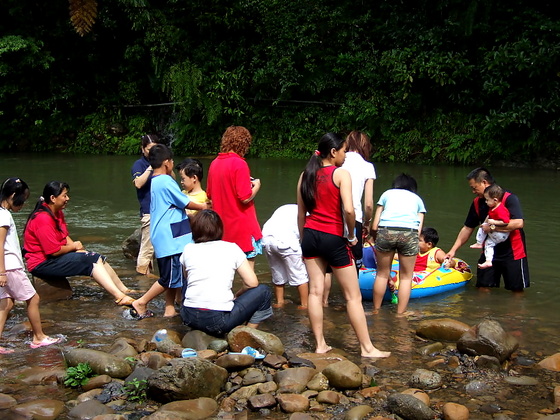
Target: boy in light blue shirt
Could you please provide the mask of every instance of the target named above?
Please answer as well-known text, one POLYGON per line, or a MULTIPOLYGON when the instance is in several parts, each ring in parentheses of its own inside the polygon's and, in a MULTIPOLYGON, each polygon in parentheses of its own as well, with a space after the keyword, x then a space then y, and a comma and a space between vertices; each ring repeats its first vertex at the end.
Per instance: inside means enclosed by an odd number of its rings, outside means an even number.
POLYGON ((165 308, 164 317, 172 317, 177 315, 174 305, 176 290, 182 288, 184 279, 182 267, 179 259, 186 244, 192 241, 191 227, 185 209, 202 210, 208 208, 206 203, 195 203, 182 193, 177 183, 171 176, 174 167, 172 153, 166 145, 158 144, 150 149, 148 158, 153 170, 153 175, 151 183, 150 228, 151 240, 154 248, 160 274, 160 277, 143 296, 132 303, 131 316, 136 319, 142 319, 154 316, 153 312, 147 309, 148 303, 165 291, 165 308))

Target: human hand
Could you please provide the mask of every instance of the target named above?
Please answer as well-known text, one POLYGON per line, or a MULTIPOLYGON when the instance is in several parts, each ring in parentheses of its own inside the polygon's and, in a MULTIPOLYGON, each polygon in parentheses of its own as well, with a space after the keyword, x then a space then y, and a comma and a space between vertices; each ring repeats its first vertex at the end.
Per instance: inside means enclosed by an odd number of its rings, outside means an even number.
POLYGON ((213 207, 212 201, 211 200, 207 200, 205 204, 206 204, 206 208, 207 210, 211 210, 213 207))
POLYGON ((7 277, 5 273, 3 274, 5 275, 1 275, 0 278, 0 287, 3 287, 7 285, 7 277))
POLYGON ((453 259, 455 255, 455 252, 452 250, 451 250, 445 255, 444 259, 444 263, 447 259, 447 261, 451 261, 452 257, 453 259))
POLYGON ((486 233, 492 232, 491 231, 490 224, 488 223, 484 223, 480 226, 482 230, 486 233))
POLYGON ((252 178, 251 181, 252 188, 260 188, 261 184, 261 183, 260 179, 252 178))
POLYGON ((75 251, 80 251, 85 250, 81 241, 74 241, 73 243, 75 251))

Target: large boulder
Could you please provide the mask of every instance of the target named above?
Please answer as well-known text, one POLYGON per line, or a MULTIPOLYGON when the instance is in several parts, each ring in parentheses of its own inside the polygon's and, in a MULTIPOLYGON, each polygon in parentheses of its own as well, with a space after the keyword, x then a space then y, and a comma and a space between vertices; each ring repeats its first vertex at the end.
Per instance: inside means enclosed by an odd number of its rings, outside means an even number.
POLYGON ((192 357, 194 358, 176 359, 172 359, 168 365, 161 368, 151 376, 148 381, 150 395, 156 400, 162 402, 167 402, 179 400, 194 399, 203 397, 214 398, 220 393, 221 389, 225 384, 228 374, 227 370, 203 359, 192 357))
POLYGON ((67 365, 74 367, 81 363, 89 363, 90 366, 95 374, 102 375, 106 374, 114 378, 125 378, 133 372, 130 364, 122 358, 113 355, 102 351, 80 348, 74 348, 69 351, 64 353, 67 365))
POLYGON ((462 322, 449 318, 441 318, 437 319, 424 320, 419 323, 415 333, 420 337, 436 341, 446 341, 455 342, 460 339, 461 336, 470 329, 470 326, 462 322))
POLYGON ((474 356, 484 355, 495 356, 501 363, 509 359, 513 352, 518 348, 519 344, 516 338, 505 332, 499 323, 493 320, 484 320, 479 324, 463 334, 457 343, 457 348, 460 352, 474 356))
POLYGON ((245 326, 238 326, 229 332, 227 336, 227 340, 232 351, 237 352, 241 351, 245 346, 250 346, 259 350, 262 350, 266 353, 271 353, 281 355, 283 354, 285 350, 283 344, 279 338, 273 334, 269 333, 253 328, 245 326))

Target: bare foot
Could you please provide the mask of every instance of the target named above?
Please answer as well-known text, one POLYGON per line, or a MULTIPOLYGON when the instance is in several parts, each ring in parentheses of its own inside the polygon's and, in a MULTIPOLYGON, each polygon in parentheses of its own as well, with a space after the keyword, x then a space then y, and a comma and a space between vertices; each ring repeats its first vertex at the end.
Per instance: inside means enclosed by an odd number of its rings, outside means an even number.
POLYGON ((406 311, 402 313, 397 313, 396 316, 398 318, 408 317, 411 316, 415 316, 417 315, 416 312, 412 311, 406 311))
POLYGON ((375 309, 375 307, 372 311, 372 315, 376 315, 379 314, 379 309, 375 309))
POLYGON ((316 353, 322 354, 327 353, 332 350, 332 348, 331 346, 327 346, 323 348, 317 348, 315 352, 316 353))
POLYGON ((361 356, 363 357, 372 358, 386 358, 390 356, 392 352, 378 350, 377 348, 373 347, 373 350, 372 350, 368 352, 362 352, 361 356))
POLYGON ((308 308, 308 306, 307 305, 303 306, 305 305, 298 305, 297 309, 298 308, 300 310, 307 310, 308 308))
POLYGON ((164 313, 163 317, 166 318, 173 318, 179 316, 179 313, 175 311, 172 311, 174 312, 170 314, 164 313))
POLYGON ((470 248, 475 249, 482 249, 483 247, 483 245, 478 243, 477 243, 470 245, 470 248))
POLYGON ((329 307, 329 305, 328 300, 327 302, 323 302, 323 307, 329 307))
POLYGON ((486 261, 482 264, 478 264, 478 268, 482 269, 486 269, 487 268, 492 267, 492 262, 490 261, 486 261))
POLYGON ((285 306, 286 302, 287 301, 278 301, 278 302, 273 304, 272 307, 275 308, 281 308, 285 306))

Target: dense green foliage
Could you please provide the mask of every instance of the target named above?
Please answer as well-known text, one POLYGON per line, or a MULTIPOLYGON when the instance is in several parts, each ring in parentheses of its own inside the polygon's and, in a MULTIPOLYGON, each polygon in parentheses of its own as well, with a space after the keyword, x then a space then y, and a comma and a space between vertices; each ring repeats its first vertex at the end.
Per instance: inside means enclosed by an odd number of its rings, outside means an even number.
POLYGON ((344 1, 298 2, 286 0, 196 0, 186 1, 108 0, 100 2, 98 19, 91 33, 82 38, 73 32, 68 20, 67 1, 41 2, 6 0, 0 4, 0 107, 1 149, 78 151, 92 153, 132 153, 138 151, 139 137, 144 132, 158 132, 171 140, 176 151, 185 154, 214 154, 218 149, 220 135, 228 125, 245 125, 254 135, 253 156, 307 157, 325 131, 363 130, 372 135, 376 160, 468 163, 504 160, 524 161, 544 157, 553 160, 559 158, 560 106, 559 72, 560 50, 560 22, 554 3, 517 0, 469 1, 445 0, 359 2, 344 1))
POLYGON ((68 367, 66 372, 66 376, 64 379, 64 385, 71 387, 78 387, 84 385, 88 382, 89 378, 95 376, 88 362, 84 363, 80 363, 74 367, 68 367))

